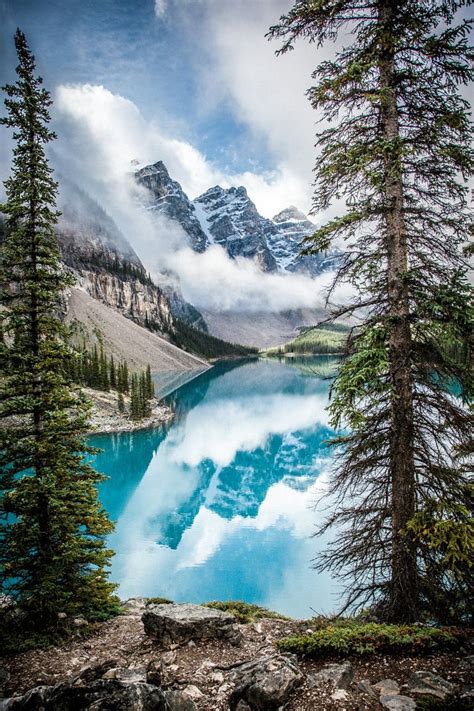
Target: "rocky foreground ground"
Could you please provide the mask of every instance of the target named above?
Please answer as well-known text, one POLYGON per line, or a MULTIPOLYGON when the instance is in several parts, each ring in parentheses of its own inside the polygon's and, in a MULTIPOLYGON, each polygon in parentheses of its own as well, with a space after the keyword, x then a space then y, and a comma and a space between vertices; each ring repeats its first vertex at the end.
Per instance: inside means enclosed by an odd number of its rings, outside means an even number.
POLYGON ((193 605, 149 605, 145 599, 132 599, 126 603, 123 614, 84 633, 85 621, 76 619, 77 635, 63 646, 31 651, 4 659, 0 674, 4 697, 0 704, 1 711, 25 709, 29 711, 68 711, 91 709, 190 711, 232 710, 243 711, 284 708, 289 711, 322 709, 358 710, 383 709, 409 711, 416 708, 417 700, 429 698, 440 704, 435 708, 457 708, 441 704, 455 693, 465 709, 473 698, 473 657, 466 654, 440 653, 422 657, 376 655, 338 659, 305 660, 279 653, 275 646, 277 639, 304 630, 300 621, 271 619, 239 625, 229 613, 193 605))

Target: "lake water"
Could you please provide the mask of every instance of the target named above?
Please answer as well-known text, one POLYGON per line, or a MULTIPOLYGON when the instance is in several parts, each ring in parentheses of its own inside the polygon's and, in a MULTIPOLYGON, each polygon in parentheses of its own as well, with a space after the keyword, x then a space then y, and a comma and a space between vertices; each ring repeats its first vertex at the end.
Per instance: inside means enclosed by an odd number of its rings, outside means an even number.
POLYGON ((100 488, 101 499, 117 526, 109 541, 116 554, 113 560, 112 579, 119 583, 119 596, 164 596, 177 601, 202 602, 212 600, 239 599, 264 605, 295 617, 311 616, 313 610, 326 613, 335 609, 337 588, 327 575, 315 573, 310 564, 323 541, 310 537, 323 514, 314 512, 314 503, 323 486, 331 454, 324 441, 331 435, 326 408, 330 382, 327 378, 336 362, 324 356, 281 361, 269 360, 221 362, 166 397, 177 413, 170 426, 152 430, 90 437, 90 443, 104 450, 95 458, 96 467, 110 477, 100 488))

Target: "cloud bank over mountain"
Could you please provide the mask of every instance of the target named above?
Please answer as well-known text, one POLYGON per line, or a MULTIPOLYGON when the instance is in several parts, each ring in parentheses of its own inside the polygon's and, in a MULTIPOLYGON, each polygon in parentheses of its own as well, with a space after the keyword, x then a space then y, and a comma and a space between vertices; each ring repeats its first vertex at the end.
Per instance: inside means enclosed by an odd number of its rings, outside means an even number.
POLYGON ((299 308, 321 307, 330 278, 328 274, 312 279, 306 275, 265 274, 251 261, 244 259, 231 260, 220 246, 214 245, 201 255, 190 249, 185 234, 178 224, 162 217, 151 217, 139 206, 140 198, 133 174, 138 165, 160 157, 190 195, 195 196, 217 183, 224 187, 244 184, 258 205, 255 190, 277 210, 288 205, 292 196, 297 200, 299 190, 296 183, 292 187, 285 176, 270 177, 253 174, 226 175, 211 163, 191 144, 166 135, 156 123, 147 121, 134 103, 101 86, 85 85, 77 86, 63 85, 57 88, 55 99, 55 116, 61 138, 55 146, 55 162, 65 174, 73 176, 75 181, 98 200, 116 221, 148 268, 155 273, 172 272, 178 275, 183 296, 198 307, 221 311, 282 311, 299 308))

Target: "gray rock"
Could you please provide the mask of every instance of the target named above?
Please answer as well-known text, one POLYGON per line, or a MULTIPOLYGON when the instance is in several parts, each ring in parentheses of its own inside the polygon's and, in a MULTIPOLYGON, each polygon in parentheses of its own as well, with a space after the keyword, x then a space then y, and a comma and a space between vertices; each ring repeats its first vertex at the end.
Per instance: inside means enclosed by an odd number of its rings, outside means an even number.
POLYGON ((0 687, 4 685, 9 680, 10 676, 10 674, 8 670, 4 667, 0 667, 0 687))
POLYGON ((200 689, 195 685, 190 684, 185 687, 182 692, 183 696, 192 700, 197 701, 203 698, 204 695, 200 689))
POLYGON ((269 709, 277 709, 286 703, 293 689, 302 682, 303 676, 296 661, 293 656, 275 654, 270 656, 258 659, 240 666, 238 670, 232 673, 232 677, 235 687, 229 698, 229 708, 234 711, 243 709, 242 702, 247 705, 254 711, 261 711, 269 709))
POLYGON ((128 612, 133 613, 138 613, 145 609, 147 602, 147 598, 141 597, 137 597, 128 599, 122 603, 122 607, 128 612))
POLYGON ((146 681, 148 684, 152 684, 156 686, 160 686, 162 682, 162 678, 163 674, 162 664, 161 660, 153 660, 149 662, 147 668, 146 677, 146 681))
POLYGON ((142 616, 145 632, 164 646, 168 646, 174 643, 185 644, 192 640, 207 640, 217 638, 226 640, 235 645, 240 644, 243 638, 242 634, 237 626, 235 617, 228 613, 198 605, 190 604, 149 605, 142 616))
POLYGON ((386 695, 399 694, 400 690, 400 686, 395 680, 389 679, 384 679, 379 682, 373 685, 373 689, 381 695, 386 695))
MULTIPOLYGON (((37 687, 31 690, 24 695, 7 700, 4 711, 86 711, 92 708, 97 711, 169 711, 170 707, 163 692, 155 686, 141 683, 123 683, 118 680, 98 680, 86 686, 76 686, 66 683, 50 686, 37 687)), ((183 707, 183 711, 193 711, 187 709, 183 707)))
POLYGON ((429 671, 420 670, 411 674, 407 685, 407 689, 410 694, 421 695, 430 695, 443 700, 448 694, 454 693, 454 686, 452 684, 441 677, 429 671))
POLYGON ((166 711, 196 711, 197 708, 193 700, 186 696, 180 691, 173 690, 169 690, 164 692, 164 696, 167 704, 166 711))
POLYGON ((470 671, 474 669, 474 655, 470 655, 465 657, 460 661, 459 665, 459 669, 463 671, 470 671))
POLYGON ((463 687, 460 692, 460 698, 464 700, 472 700, 474 705, 474 685, 471 684, 463 687))
POLYGON ((402 695, 390 694, 380 696, 380 703, 382 707, 391 711, 414 711, 416 708, 416 702, 409 697, 402 695))
POLYGON ((363 678, 357 685, 360 690, 374 699, 379 699, 379 694, 372 686, 369 680, 363 678))
POLYGON ((308 677, 311 686, 321 686, 329 682, 336 688, 347 689, 351 683, 353 678, 353 670, 351 665, 348 661, 340 664, 327 664, 318 672, 308 677))

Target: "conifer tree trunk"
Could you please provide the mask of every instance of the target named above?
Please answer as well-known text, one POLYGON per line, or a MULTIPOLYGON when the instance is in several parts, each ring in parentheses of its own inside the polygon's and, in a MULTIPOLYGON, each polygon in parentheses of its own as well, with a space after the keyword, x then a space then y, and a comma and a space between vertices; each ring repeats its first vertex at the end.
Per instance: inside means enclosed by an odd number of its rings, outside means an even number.
POLYGON ((387 282, 390 330, 389 341, 390 382, 392 387, 391 404, 390 462, 392 510, 392 563, 391 592, 389 596, 389 618, 399 621, 409 621, 417 618, 417 575, 416 552, 406 536, 402 533, 415 513, 415 474, 413 444, 413 384, 411 370, 411 335, 409 319, 409 299, 406 275, 408 270, 407 237, 404 213, 404 201, 400 154, 397 145, 400 139, 399 120, 395 86, 394 45, 393 21, 394 7, 392 0, 381 0, 379 10, 382 50, 379 66, 380 86, 383 92, 380 110, 381 128, 387 147, 384 158, 386 213, 387 282))

